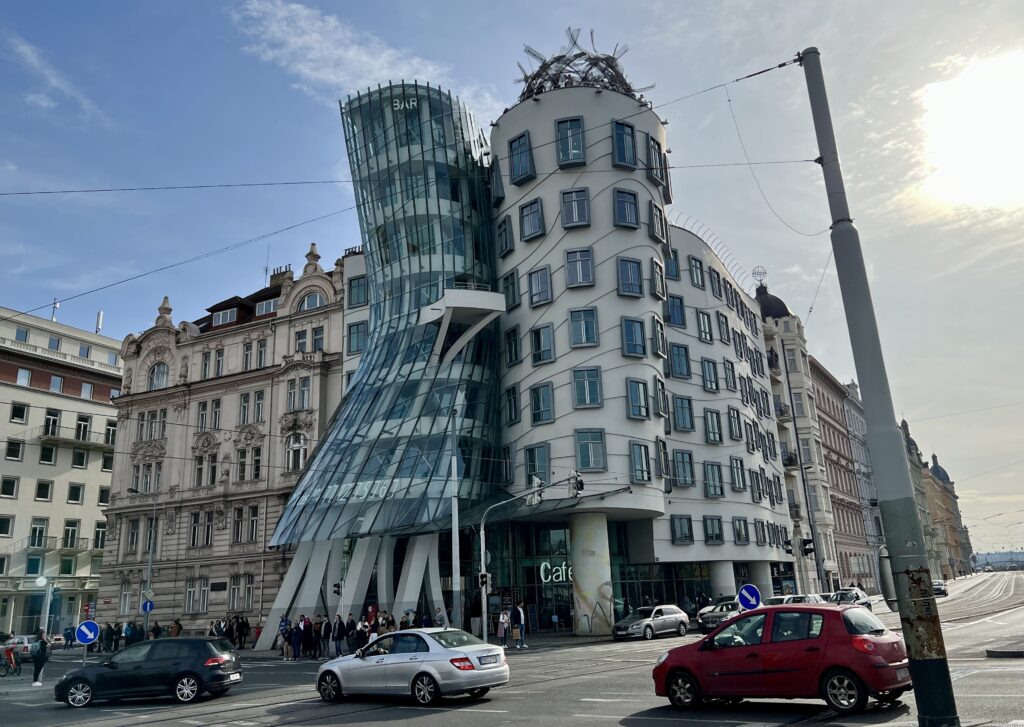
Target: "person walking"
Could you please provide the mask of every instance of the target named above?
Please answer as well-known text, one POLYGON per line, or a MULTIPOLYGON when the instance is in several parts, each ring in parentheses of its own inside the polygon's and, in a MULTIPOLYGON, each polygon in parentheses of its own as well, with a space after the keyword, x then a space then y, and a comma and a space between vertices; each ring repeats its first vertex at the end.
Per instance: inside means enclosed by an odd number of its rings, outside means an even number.
POLYGON ((441 607, 437 607, 434 614, 433 621, 434 626, 439 627, 448 628, 449 624, 446 612, 441 607))
POLYGON ((516 649, 528 649, 525 639, 526 627, 526 614, 524 608, 524 602, 520 601, 512 611, 511 620, 513 631, 513 637, 516 649))
POLYGON ((154 621, 153 625, 150 629, 150 634, 151 638, 155 640, 160 638, 162 636, 163 630, 158 621, 154 621))
POLYGON ((304 619, 301 615, 298 620, 292 624, 291 638, 292 652, 292 661, 298 661, 302 653, 303 641, 303 623, 304 619))
POLYGON ((510 627, 510 616, 507 609, 502 609, 498 619, 497 634, 500 644, 503 649, 507 649, 508 632, 510 627))
POLYGON ((343 649, 342 644, 347 634, 347 627, 340 614, 337 614, 335 621, 332 626, 332 636, 334 643, 335 657, 340 657, 343 653, 343 649))
POLYGON ((281 645, 281 653, 283 661, 292 661, 292 624, 288 619, 282 616, 279 628, 279 637, 281 645))
POLYGON ((176 637, 180 637, 182 630, 182 625, 179 619, 175 619, 169 628, 169 634, 172 638, 176 637))
POLYGON ((321 627, 321 642, 322 642, 320 654, 322 660, 326 660, 330 658, 330 645, 332 634, 332 625, 328 616, 324 615, 321 627))
POLYGON ((356 650, 357 624, 352 613, 349 613, 347 618, 345 631, 346 643, 349 654, 356 650))
POLYGON ((37 638, 32 647, 32 658, 34 666, 32 687, 39 687, 43 686, 41 680, 42 670, 48 658, 48 642, 45 637, 45 633, 41 628, 37 634, 37 638))

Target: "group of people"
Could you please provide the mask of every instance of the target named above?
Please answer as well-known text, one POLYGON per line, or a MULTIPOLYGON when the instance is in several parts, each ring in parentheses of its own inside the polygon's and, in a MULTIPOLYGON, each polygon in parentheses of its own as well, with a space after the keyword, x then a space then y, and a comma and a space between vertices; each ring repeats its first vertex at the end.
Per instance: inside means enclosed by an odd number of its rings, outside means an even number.
POLYGON ((246 617, 236 615, 211 622, 207 635, 220 637, 228 639, 236 649, 242 650, 249 641, 249 635, 253 634, 252 645, 253 649, 263 628, 258 625, 254 633, 246 617))
POLYGON ((513 640, 515 649, 529 649, 525 641, 525 636, 527 628, 527 620, 524 602, 520 601, 516 606, 510 609, 504 607, 499 614, 497 628, 497 636, 503 649, 507 649, 509 637, 513 640))
POLYGON ((432 617, 429 613, 421 616, 413 611, 405 613, 397 621, 394 615, 384 610, 363 615, 357 620, 351 612, 345 620, 338 614, 333 622, 325 615, 316 615, 311 619, 303 614, 293 621, 286 616, 281 617, 278 628, 278 648, 283 661, 296 661, 301 658, 314 659, 331 659, 331 646, 333 642, 334 657, 345 655, 363 647, 381 635, 408 628, 427 628, 433 626, 448 626, 448 615, 438 607, 432 617))

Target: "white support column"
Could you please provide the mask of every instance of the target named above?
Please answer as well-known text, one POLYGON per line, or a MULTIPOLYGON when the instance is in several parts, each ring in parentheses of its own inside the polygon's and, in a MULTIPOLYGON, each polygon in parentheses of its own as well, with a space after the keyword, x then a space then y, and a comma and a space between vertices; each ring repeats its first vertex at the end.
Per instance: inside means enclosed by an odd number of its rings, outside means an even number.
POLYGON ((411 537, 407 545, 405 560, 403 564, 392 612, 400 619, 401 615, 409 610, 415 610, 423 583, 429 553, 431 549, 436 550, 438 546, 438 534, 422 535, 411 537))
POLYGON ((346 619, 350 612, 357 618, 362 614, 362 608, 381 546, 381 537, 368 537, 356 540, 353 551, 343 583, 342 595, 337 614, 346 619))
POLYGON ((752 561, 748 563, 751 581, 758 589, 763 600, 774 595, 772 582, 771 569, 771 564, 767 561, 752 561))
POLYGON ((614 619, 607 517, 606 513, 578 513, 570 516, 570 555, 572 567, 574 630, 577 635, 611 635, 614 619))
POLYGON ((395 591, 394 582, 394 554, 396 539, 388 535, 380 537, 380 547, 377 554, 376 581, 378 604, 378 610, 392 611, 395 591))
POLYGON ((340 594, 335 594, 334 587, 335 583, 343 582, 345 574, 344 552, 345 539, 332 540, 328 559, 325 582, 325 589, 327 604, 327 616, 336 613, 341 599, 340 594))
POLYGON ((257 643, 256 650, 267 650, 271 648, 278 633, 278 624, 282 615, 288 616, 292 604, 301 585, 314 546, 313 542, 303 542, 298 545, 266 621, 264 629, 257 643))
POLYGON ((328 558, 331 551, 332 541, 313 542, 313 549, 303 578, 301 587, 292 610, 298 615, 305 615, 312 619, 315 613, 321 612, 323 607, 320 596, 324 587, 328 558))
POLYGON ((711 592, 710 596, 713 600, 721 595, 733 595, 737 594, 737 590, 736 583, 732 561, 712 561, 710 565, 711 592))
MULTIPOLYGON (((432 547, 428 553, 426 585, 428 599, 432 608, 431 615, 432 619, 435 611, 439 608, 447 615, 446 605, 443 598, 439 562, 439 556, 438 547, 432 547)), ((435 623, 434 626, 443 626, 444 624, 435 623)))

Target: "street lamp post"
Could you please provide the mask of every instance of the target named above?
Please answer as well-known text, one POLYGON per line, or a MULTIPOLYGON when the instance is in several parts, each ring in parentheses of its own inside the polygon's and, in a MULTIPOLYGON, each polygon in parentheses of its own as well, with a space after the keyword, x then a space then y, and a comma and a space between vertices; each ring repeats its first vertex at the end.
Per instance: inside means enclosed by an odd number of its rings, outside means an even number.
MULTIPOLYGON (((151 591, 153 587, 153 569, 154 555, 156 540, 157 516, 156 512, 157 506, 157 502, 154 498, 152 515, 147 534, 148 563, 147 574, 147 589, 151 591)), ((144 635, 149 633, 149 611, 143 611, 143 625, 144 635)), ((128 488, 126 492, 136 495, 143 494, 136 488, 128 488)), ((140 596, 145 595, 140 593, 140 596)))
POLYGON ((49 614, 51 607, 54 588, 54 582, 42 575, 35 579, 35 586, 46 588, 43 607, 40 620, 41 622, 40 628, 46 636, 49 632, 49 614))

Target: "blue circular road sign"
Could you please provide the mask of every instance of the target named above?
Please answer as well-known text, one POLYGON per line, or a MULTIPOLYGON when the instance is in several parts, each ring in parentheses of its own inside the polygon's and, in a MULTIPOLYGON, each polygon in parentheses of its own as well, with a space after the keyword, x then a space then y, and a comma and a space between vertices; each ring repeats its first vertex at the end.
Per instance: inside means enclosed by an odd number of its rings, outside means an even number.
POLYGON ((80 622, 76 628, 75 634, 77 642, 87 645, 96 641, 99 636, 100 628, 96 622, 91 620, 80 622))
POLYGON ((760 593, 758 588, 751 584, 746 584, 739 589, 738 598, 740 604, 743 609, 752 609, 756 608, 760 605, 761 601, 760 593))
POLYGON ((153 610, 155 605, 153 600, 145 600, 142 604, 141 609, 143 613, 149 613, 153 610))

